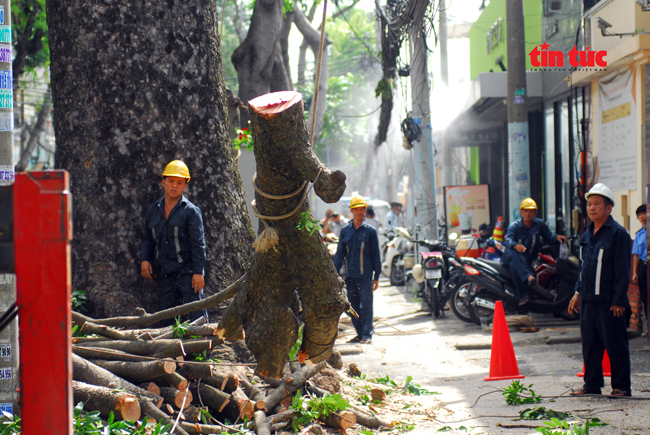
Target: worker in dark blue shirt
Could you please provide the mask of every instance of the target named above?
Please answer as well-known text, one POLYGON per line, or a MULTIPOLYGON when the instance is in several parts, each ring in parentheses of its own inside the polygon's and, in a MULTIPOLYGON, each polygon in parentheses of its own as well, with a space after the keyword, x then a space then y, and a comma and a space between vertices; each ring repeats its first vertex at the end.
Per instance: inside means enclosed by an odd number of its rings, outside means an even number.
POLYGON ((509 266, 515 285, 520 305, 525 305, 529 300, 531 289, 549 298, 553 297, 551 293, 539 285, 534 277, 531 265, 542 247, 545 243, 550 244, 557 241, 566 242, 567 237, 563 235, 553 235, 544 221, 537 218, 537 206, 534 200, 530 198, 525 198, 520 205, 520 211, 522 218, 510 224, 507 230, 505 241, 507 248, 501 260, 502 264, 509 266))
POLYGON ((353 215, 353 220, 342 228, 336 253, 334 257, 334 264, 338 272, 347 257, 347 267, 346 284, 349 302, 354 310, 359 315, 358 319, 353 316, 352 321, 358 335, 348 342, 355 343, 371 343, 373 331, 373 293, 378 287, 378 282, 381 271, 380 249, 376 230, 364 221, 367 209, 367 204, 364 198, 360 196, 354 196, 350 202, 350 209, 353 215))
POLYGON ((597 183, 585 195, 587 202, 587 212, 591 222, 581 237, 580 245, 581 269, 579 278, 576 284, 576 292, 569 304, 568 313, 579 312, 584 365, 584 386, 571 395, 601 394, 601 389, 604 385, 602 361, 606 349, 611 363, 611 397, 631 396, 630 358, 625 311, 630 308, 627 294, 629 283, 631 240, 627 231, 611 217, 611 211, 615 203, 611 190, 602 183, 597 183))
MULTIPOLYGON (((204 230, 201 212, 199 208, 186 199, 183 194, 190 180, 189 170, 183 162, 176 160, 169 163, 162 174, 162 185, 165 196, 150 206, 146 213, 141 268, 142 276, 147 279, 154 279, 152 262, 156 259, 159 263, 161 270, 159 296, 159 310, 169 309, 187 303, 203 299, 205 259, 206 261, 204 230)), ((208 321, 207 309, 189 313, 192 321, 202 316, 208 321)), ((162 322, 165 326, 174 324, 173 318, 162 322)))
POLYGON ((648 306, 647 301, 648 297, 647 278, 647 244, 646 221, 646 205, 644 204, 637 208, 636 215, 642 226, 640 230, 636 232, 632 250, 632 276, 631 280, 633 284, 638 284, 642 303, 647 324, 650 325, 647 320, 648 316, 648 306))

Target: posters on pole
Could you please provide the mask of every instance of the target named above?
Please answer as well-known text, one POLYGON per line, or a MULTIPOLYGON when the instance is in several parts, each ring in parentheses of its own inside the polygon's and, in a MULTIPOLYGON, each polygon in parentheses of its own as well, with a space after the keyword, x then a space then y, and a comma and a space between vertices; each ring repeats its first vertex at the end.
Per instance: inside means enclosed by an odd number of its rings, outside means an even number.
POLYGON ((447 229, 447 234, 457 233, 459 236, 478 233, 479 226, 483 223, 489 224, 491 219, 490 208, 490 204, 489 185, 471 185, 449 186, 444 186, 444 200, 445 214, 447 229))
POLYGON ((636 72, 632 73, 627 67, 613 73, 599 81, 599 113, 598 117, 600 137, 598 153, 599 181, 608 186, 612 191, 637 189, 637 153, 636 106, 633 93, 636 72))
POLYGON ((508 125, 509 168, 509 199, 510 221, 512 222, 520 217, 519 206, 523 199, 530 197, 530 182, 529 147, 528 122, 510 122, 508 125))

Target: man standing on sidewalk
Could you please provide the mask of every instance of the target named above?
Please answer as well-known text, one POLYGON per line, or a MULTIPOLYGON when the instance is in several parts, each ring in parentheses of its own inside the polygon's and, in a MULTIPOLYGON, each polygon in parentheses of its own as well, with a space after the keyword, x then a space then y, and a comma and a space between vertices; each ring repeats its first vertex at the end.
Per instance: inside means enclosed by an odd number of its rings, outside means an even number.
POLYGON ((631 280, 633 284, 638 284, 643 310, 646 325, 650 328, 650 322, 648 322, 647 281, 647 244, 646 221, 646 205, 644 204, 637 208, 636 213, 637 217, 643 227, 636 233, 632 250, 632 276, 631 280))
MULTIPOLYGON (((183 194, 190 180, 189 170, 183 161, 175 160, 168 164, 162 174, 162 187, 165 195, 149 207, 146 214, 142 251, 141 274, 145 279, 155 279, 152 263, 156 260, 160 263, 162 273, 159 282, 159 310, 163 310, 203 299, 204 271, 206 258, 204 228, 200 209, 185 198, 183 194)), ((207 309, 189 313, 192 322, 202 316, 208 321, 207 309)), ((165 326, 173 325, 174 319, 168 319, 160 322, 165 326)))
POLYGON ((350 209, 353 215, 353 221, 342 228, 334 262, 337 272, 341 267, 347 257, 347 267, 346 284, 349 301, 352 307, 358 314, 359 318, 352 317, 352 322, 358 335, 348 342, 355 343, 370 343, 373 332, 373 293, 378 287, 378 281, 381 271, 380 249, 376 230, 364 222, 367 209, 367 204, 364 198, 360 196, 354 196, 350 202, 350 209))
POLYGON ((631 366, 625 312, 630 307, 627 295, 629 283, 631 240, 627 231, 610 216, 614 204, 614 197, 610 189, 602 183, 597 183, 585 195, 587 202, 587 212, 591 222, 582 236, 580 244, 582 265, 574 296, 569 303, 568 313, 579 312, 584 364, 585 368, 584 385, 581 389, 574 391, 571 395, 601 394, 601 389, 604 385, 602 361, 606 349, 611 363, 611 397, 631 396, 631 366))

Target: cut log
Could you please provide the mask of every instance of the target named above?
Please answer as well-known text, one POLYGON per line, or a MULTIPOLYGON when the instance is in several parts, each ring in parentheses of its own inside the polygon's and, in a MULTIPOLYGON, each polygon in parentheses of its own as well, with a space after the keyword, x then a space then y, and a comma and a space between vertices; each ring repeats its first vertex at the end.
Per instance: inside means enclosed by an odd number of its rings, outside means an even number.
POLYGON ((156 383, 152 382, 146 382, 138 385, 138 387, 150 392, 154 394, 159 396, 160 394, 160 389, 156 383))
POLYGON ((186 422, 195 423, 201 422, 200 421, 200 412, 199 410, 196 406, 192 405, 182 411, 184 417, 186 422))
POLYGON ((238 375, 231 372, 223 372, 217 369, 213 368, 211 377, 203 377, 202 382, 212 386, 221 390, 225 392, 230 393, 236 389, 239 385, 240 381, 238 375))
POLYGON ((72 352, 87 360, 102 360, 119 361, 134 362, 151 361, 153 357, 145 356, 135 355, 112 349, 101 348, 72 345, 72 352))
POLYGON ((211 349, 211 341, 204 341, 190 342, 186 344, 179 340, 140 341, 127 341, 118 340, 112 341, 93 342, 92 344, 81 343, 76 346, 81 347, 88 347, 112 349, 132 354, 157 358, 175 357, 204 351, 211 349))
POLYGON ((189 380, 193 380, 204 379, 212 377, 212 371, 213 367, 211 364, 207 364, 203 363, 200 364, 189 362, 184 363, 182 368, 178 370, 179 374, 189 380))
POLYGON ((181 316, 198 310, 210 308, 215 306, 234 297, 237 292, 237 284, 244 279, 245 275, 220 292, 202 300, 189 303, 165 310, 159 311, 153 314, 148 314, 142 308, 137 309, 139 316, 116 317, 101 319, 93 319, 89 317, 73 311, 72 315, 75 323, 80 326, 87 321, 89 321, 99 325, 114 326, 129 328, 140 327, 151 325, 159 321, 181 316))
POLYGON ((113 339, 114 340, 138 340, 137 336, 131 333, 126 333, 110 327, 103 325, 98 325, 91 322, 87 321, 81 326, 80 331, 86 334, 94 334, 113 339))
POLYGON ((83 402, 84 408, 88 411, 99 411, 102 416, 107 418, 112 410, 116 420, 136 421, 140 419, 141 413, 139 400, 135 395, 124 392, 116 391, 110 388, 88 384, 83 382, 73 381, 73 385, 74 403, 83 402))
POLYGON ((218 412, 222 412, 229 402, 230 402, 231 396, 211 386, 201 383, 200 386, 196 383, 192 383, 190 390, 198 402, 203 402, 203 404, 208 406, 218 412))
POLYGON ((321 419, 327 426, 332 428, 346 430, 353 426, 358 422, 354 413, 349 411, 331 412, 327 417, 321 419))
POLYGON ((262 411, 256 411, 254 414, 254 418, 256 429, 257 435, 271 435, 271 429, 266 417, 265 413, 262 411))
MULTIPOLYGON (((170 424, 173 428, 174 422, 169 416, 159 409, 158 409, 154 403, 147 399, 143 399, 140 401, 142 410, 156 421, 162 420, 164 424, 170 424)), ((180 427, 177 426, 173 433, 177 435, 189 435, 187 431, 183 427, 181 423, 180 427)), ((195 431, 191 434, 196 434, 199 433, 195 431)))
POLYGON ((270 424, 273 424, 282 422, 293 419, 295 415, 293 411, 284 411, 284 412, 268 416, 267 418, 270 424))
POLYGON ((210 434, 226 433, 223 426, 215 425, 210 425, 195 423, 182 422, 180 425, 184 430, 193 435, 210 434))
POLYGON ((161 406, 163 400, 161 396, 156 395, 133 384, 94 364, 84 359, 77 355, 73 354, 73 376, 74 380, 94 385, 102 386, 115 389, 122 388, 127 392, 135 395, 139 397, 144 397, 153 399, 157 407, 161 406))
POLYGON ((251 383, 248 379, 242 378, 243 379, 238 379, 238 383, 246 394, 252 400, 256 401, 261 400, 265 398, 266 394, 256 386, 251 383))
POLYGON ((270 425, 271 432, 274 433, 278 433, 289 427, 291 423, 291 421, 285 421, 283 422, 275 423, 270 425))
POLYGON ((186 390, 188 386, 189 381, 177 372, 169 374, 167 374, 159 377, 154 380, 159 386, 164 387, 171 387, 177 389, 181 391, 186 390))
POLYGON ((271 410, 285 398, 293 394, 310 378, 326 367, 327 365, 326 361, 323 361, 317 364, 309 366, 305 366, 301 371, 285 378, 280 386, 271 392, 265 399, 266 404, 265 411, 271 410))
POLYGON ((355 414, 357 423, 366 427, 373 429, 377 429, 381 427, 389 427, 389 424, 383 421, 377 417, 353 408, 349 411, 355 414))
POLYGON ((160 387, 161 395, 164 400, 164 402, 175 406, 179 409, 184 409, 188 408, 191 404, 193 397, 192 393, 188 390, 182 391, 172 387, 160 387))
POLYGON ((152 380, 158 377, 174 373, 176 369, 176 364, 172 359, 165 360, 157 360, 142 362, 126 362, 120 361, 90 360, 95 364, 131 382, 139 382, 152 380))

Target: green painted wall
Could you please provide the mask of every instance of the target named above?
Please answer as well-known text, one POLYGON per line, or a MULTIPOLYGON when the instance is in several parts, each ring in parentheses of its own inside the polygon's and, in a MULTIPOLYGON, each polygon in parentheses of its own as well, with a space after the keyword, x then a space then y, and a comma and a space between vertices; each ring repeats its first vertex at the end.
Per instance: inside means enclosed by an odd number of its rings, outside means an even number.
MULTIPOLYGON (((470 70, 471 80, 475 79, 480 72, 501 71, 501 69, 495 62, 499 56, 503 56, 503 63, 508 66, 507 60, 506 21, 506 0, 491 0, 470 30, 469 34, 470 44, 470 70), (499 18, 501 18, 501 41, 496 44, 496 38, 492 38, 495 43, 491 52, 487 53, 488 32, 494 28, 499 18)), ((543 2, 539 0, 523 0, 524 8, 525 36, 526 69, 532 68, 528 54, 535 46, 542 43, 542 26, 543 2)))

